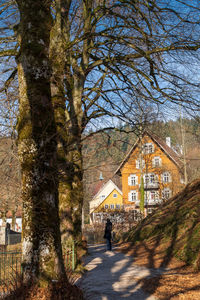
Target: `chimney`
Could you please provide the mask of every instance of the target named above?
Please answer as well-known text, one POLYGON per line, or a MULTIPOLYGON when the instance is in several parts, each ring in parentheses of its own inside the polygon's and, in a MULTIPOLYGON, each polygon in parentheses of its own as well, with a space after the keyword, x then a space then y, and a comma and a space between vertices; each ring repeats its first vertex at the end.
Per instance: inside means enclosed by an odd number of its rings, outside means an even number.
POLYGON ((167 146, 171 148, 171 138, 170 137, 166 137, 166 142, 167 146))
POLYGON ((103 176, 102 172, 100 172, 99 180, 103 180, 104 179, 103 176))

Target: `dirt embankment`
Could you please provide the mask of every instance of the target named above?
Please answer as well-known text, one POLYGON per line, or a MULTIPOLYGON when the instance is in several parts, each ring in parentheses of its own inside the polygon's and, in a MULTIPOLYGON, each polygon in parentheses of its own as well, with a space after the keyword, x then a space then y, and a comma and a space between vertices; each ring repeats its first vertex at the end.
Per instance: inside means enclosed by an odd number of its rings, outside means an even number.
POLYGON ((200 179, 190 184, 185 187, 185 189, 165 203, 151 215, 145 219, 136 227, 129 231, 125 238, 124 242, 121 246, 121 250, 134 256, 134 263, 151 268, 167 268, 167 272, 155 277, 142 280, 143 286, 145 290, 161 299, 182 299, 193 300, 200 299, 200 288, 199 284, 200 280, 200 215, 200 179))

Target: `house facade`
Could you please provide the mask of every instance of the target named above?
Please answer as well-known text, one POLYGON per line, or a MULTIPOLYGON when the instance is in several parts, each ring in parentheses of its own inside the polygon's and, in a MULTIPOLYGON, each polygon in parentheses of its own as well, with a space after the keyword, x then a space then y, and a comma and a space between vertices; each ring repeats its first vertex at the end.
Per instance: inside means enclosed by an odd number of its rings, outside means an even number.
POLYGON ((90 202, 89 206, 90 214, 90 220, 92 223, 97 222, 103 222, 104 214, 105 213, 111 211, 118 211, 123 207, 122 192, 116 184, 111 180, 110 180, 102 186, 97 193, 90 202))
POLYGON ((164 142, 155 135, 147 131, 145 131, 141 137, 137 141, 131 149, 117 170, 116 173, 122 177, 122 188, 124 208, 138 211, 140 207, 141 192, 144 196, 145 214, 151 213, 154 208, 162 202, 174 195, 182 188, 184 183, 182 169, 182 164, 177 154, 171 147, 169 138, 164 142))

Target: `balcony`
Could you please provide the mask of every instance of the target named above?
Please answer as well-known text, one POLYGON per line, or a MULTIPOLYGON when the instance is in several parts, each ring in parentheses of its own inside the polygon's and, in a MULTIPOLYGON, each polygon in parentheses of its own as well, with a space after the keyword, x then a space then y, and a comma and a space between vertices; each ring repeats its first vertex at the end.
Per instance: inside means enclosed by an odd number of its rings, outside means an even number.
POLYGON ((162 203, 162 199, 158 199, 154 200, 150 199, 152 200, 147 200, 145 205, 157 205, 162 203))
POLYGON ((145 183, 144 184, 144 190, 159 189, 159 182, 147 182, 145 183))
MULTIPOLYGON (((144 202, 144 206, 153 205, 157 205, 162 203, 162 199, 158 199, 154 200, 150 199, 152 200, 145 200, 144 202)), ((140 206, 140 200, 138 200, 135 202, 135 206, 140 206)))

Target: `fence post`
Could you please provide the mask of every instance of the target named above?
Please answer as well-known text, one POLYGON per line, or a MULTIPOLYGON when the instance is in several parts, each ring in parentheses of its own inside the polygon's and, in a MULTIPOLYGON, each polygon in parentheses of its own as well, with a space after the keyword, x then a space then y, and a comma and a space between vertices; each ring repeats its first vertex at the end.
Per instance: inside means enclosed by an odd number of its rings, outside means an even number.
POLYGON ((75 266, 75 249, 74 240, 72 243, 72 269, 74 272, 75 266))

